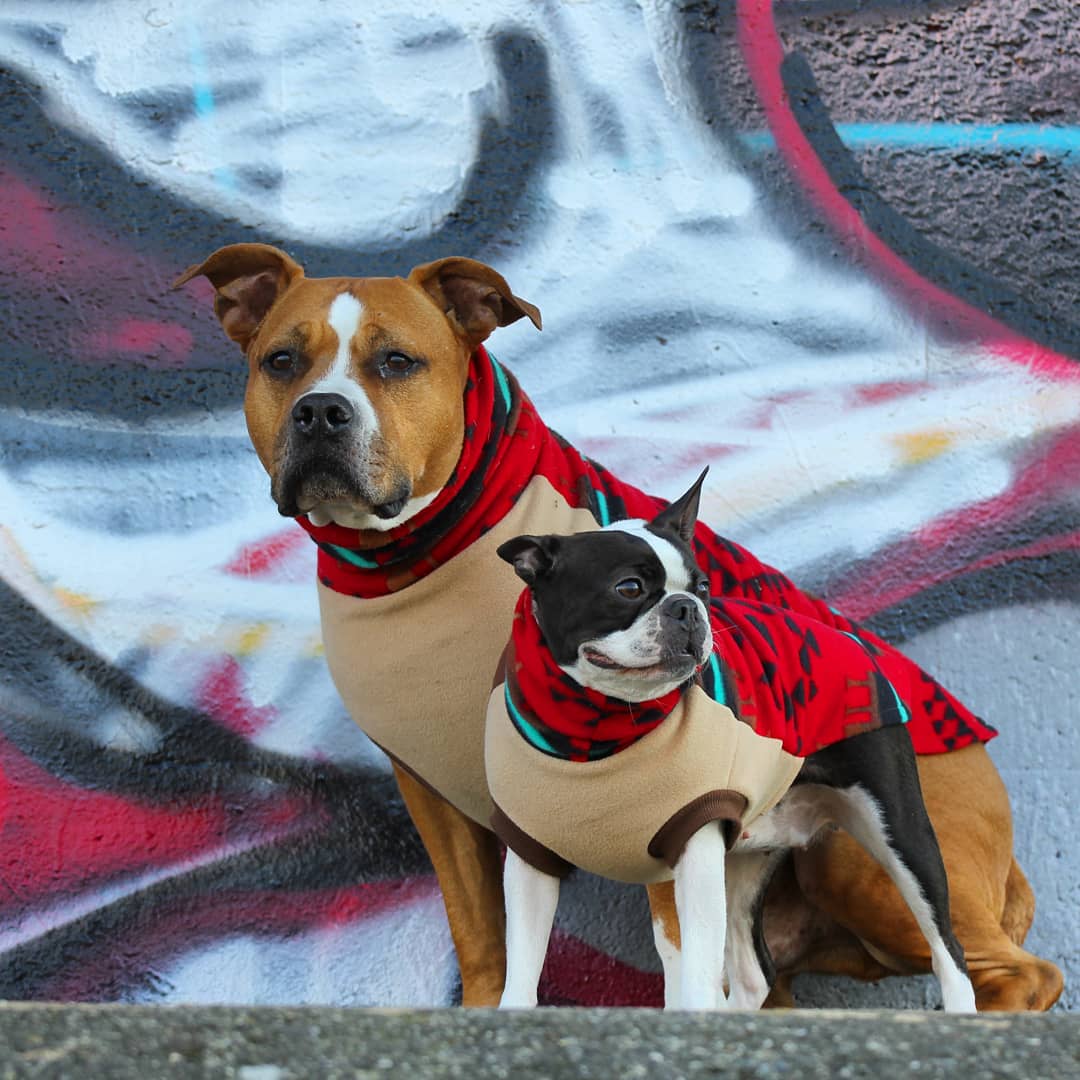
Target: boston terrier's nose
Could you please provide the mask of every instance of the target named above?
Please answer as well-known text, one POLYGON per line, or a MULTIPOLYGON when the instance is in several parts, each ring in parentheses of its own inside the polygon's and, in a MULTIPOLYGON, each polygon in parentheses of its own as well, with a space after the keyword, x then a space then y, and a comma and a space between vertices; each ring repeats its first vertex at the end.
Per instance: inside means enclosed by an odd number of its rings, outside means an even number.
POLYGON ((674 620, 677 624, 688 632, 692 630, 695 624, 700 618, 697 606, 692 599, 686 596, 672 596, 665 601, 661 610, 662 614, 674 620))
POLYGON ((329 438, 344 434, 351 426, 355 415, 352 407, 344 396, 334 393, 309 393, 300 398, 294 406, 291 414, 294 429, 297 434, 307 438, 329 438))

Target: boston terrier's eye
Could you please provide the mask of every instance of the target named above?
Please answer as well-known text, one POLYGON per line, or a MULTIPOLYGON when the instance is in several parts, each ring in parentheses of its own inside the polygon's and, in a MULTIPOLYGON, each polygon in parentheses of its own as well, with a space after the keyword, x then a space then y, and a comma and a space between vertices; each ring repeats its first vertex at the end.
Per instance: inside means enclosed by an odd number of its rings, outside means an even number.
POLYGON ((710 586, 708 578, 703 578, 695 585, 695 591, 700 598, 708 598, 710 591, 710 586))
POLYGON ((620 580, 614 587, 615 591, 624 599, 633 600, 640 598, 645 592, 643 584, 639 579, 633 578, 620 580))
POLYGON ((382 359, 379 365, 379 374, 384 378, 388 378, 405 376, 414 373, 421 365, 420 361, 399 352, 391 352, 382 359))
POLYGON ((269 355, 263 360, 261 365, 263 369, 273 376, 280 378, 293 374, 296 366, 296 358, 293 352, 286 350, 279 350, 269 355))

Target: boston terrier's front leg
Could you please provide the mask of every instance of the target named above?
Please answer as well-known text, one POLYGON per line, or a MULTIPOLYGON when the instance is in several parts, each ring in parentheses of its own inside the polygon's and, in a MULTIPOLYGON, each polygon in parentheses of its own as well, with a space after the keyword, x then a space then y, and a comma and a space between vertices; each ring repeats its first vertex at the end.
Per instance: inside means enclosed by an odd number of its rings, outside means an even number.
POLYGON ((716 822, 704 826, 690 838, 674 870, 675 901, 681 932, 680 1007, 686 1009, 723 1009, 727 1007, 723 986, 723 960, 725 953, 726 919, 725 868, 726 851, 723 836, 716 822))
POLYGON ((548 875, 534 868, 508 848, 504 868, 504 888, 506 912, 506 943, 507 965, 505 985, 499 1008, 531 1008, 537 1005, 537 989, 545 958, 558 900, 560 884, 559 878, 548 875))

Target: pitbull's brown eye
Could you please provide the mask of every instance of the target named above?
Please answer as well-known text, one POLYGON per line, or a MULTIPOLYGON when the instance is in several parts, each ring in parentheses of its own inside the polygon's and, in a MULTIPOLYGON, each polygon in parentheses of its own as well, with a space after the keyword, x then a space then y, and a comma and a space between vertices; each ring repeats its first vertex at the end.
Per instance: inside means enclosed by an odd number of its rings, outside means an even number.
POLYGON ((619 581, 614 587, 615 591, 622 597, 629 600, 639 599, 644 593, 644 587, 641 581, 637 579, 632 578, 619 581))
POLYGON ((295 367, 295 357, 290 351, 278 351, 267 356, 262 363, 262 368, 272 375, 280 377, 290 375, 295 367))
POLYGON ((380 366, 380 374, 384 377, 402 376, 410 374, 420 366, 420 362, 402 353, 393 352, 386 355, 382 360, 380 366))

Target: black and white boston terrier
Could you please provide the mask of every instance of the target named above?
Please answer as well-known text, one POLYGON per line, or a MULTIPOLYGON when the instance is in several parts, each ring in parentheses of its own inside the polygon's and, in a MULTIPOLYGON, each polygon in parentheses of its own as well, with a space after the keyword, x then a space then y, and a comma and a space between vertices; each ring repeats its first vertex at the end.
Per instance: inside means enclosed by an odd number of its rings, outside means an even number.
POLYGON ((926 939, 947 1011, 974 1012, 974 994, 950 919, 947 880, 936 838, 922 799, 911 741, 904 725, 913 688, 893 683, 887 659, 857 636, 752 600, 714 599, 690 548, 704 473, 687 493, 651 521, 621 522, 595 533, 516 537, 497 550, 527 584, 516 610, 512 636, 488 709, 484 764, 496 812, 491 824, 506 843, 507 975, 502 1007, 533 1006, 557 902, 560 877, 575 866, 621 880, 646 883, 673 878, 683 949, 664 959, 667 1007, 757 1009, 764 1003, 774 974, 760 919, 765 888, 785 851, 809 844, 830 825, 845 829, 877 860, 899 890, 926 939))

